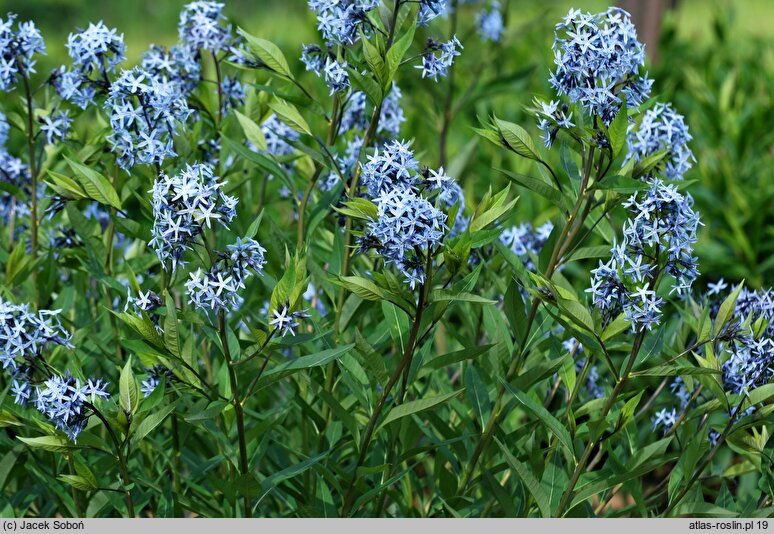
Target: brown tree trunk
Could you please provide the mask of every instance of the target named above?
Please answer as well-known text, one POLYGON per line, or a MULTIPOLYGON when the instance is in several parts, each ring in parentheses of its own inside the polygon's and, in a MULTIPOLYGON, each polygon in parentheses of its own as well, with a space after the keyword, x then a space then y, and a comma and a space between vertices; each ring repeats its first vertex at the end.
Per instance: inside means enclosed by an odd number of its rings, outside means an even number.
POLYGON ((659 59, 659 41, 662 21, 664 15, 668 9, 672 9, 677 5, 677 0, 618 0, 618 5, 630 13, 633 21, 637 29, 640 41, 644 42, 646 46, 646 51, 652 63, 656 63, 659 59))

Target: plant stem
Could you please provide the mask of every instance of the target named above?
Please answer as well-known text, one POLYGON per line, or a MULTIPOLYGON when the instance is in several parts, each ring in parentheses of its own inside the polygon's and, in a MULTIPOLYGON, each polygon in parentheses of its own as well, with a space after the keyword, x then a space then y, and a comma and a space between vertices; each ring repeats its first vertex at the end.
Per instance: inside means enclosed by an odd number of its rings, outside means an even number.
MULTIPOLYGON (((635 362, 643 343, 646 331, 641 329, 637 334, 634 341, 630 357, 625 370, 618 381, 600 413, 600 419, 604 421, 628 379, 635 362)), ((565 511, 579 478, 586 466, 593 450, 600 441, 601 435, 590 441, 586 446, 582 457, 575 469, 567 486, 556 511, 556 516, 561 517, 565 511)))
MULTIPOLYGON (((27 119, 27 139, 29 162, 29 167, 31 179, 31 205, 30 209, 31 227, 31 245, 32 261, 34 263, 38 255, 38 223, 37 170, 35 151, 35 140, 33 130, 33 125, 34 121, 32 95, 27 74, 22 64, 20 57, 17 56, 17 62, 21 79, 24 87, 26 101, 27 119)), ((39 299, 37 279, 37 269, 32 271, 32 277, 34 300, 36 307, 39 303, 39 299)))
POLYGON ((216 73, 217 86, 218 98, 218 129, 220 129, 220 122, 222 121, 224 97, 223 93, 222 84, 222 79, 219 61, 214 51, 212 52, 212 56, 216 73))
MULTIPOLYGON (((452 108, 454 89, 454 78, 455 70, 453 64, 447 76, 447 91, 444 103, 443 112, 442 124, 439 136, 439 158, 440 166, 445 167, 447 160, 447 145, 449 128, 453 119, 452 108)), ((457 26, 458 4, 458 0, 452 0, 450 20, 450 37, 456 33, 457 26)))
MULTIPOLYGON (((85 405, 90 408, 95 415, 100 419, 107 430, 116 450, 123 485, 127 486, 131 483, 128 471, 127 460, 124 455, 121 444, 108 420, 104 416, 96 407, 89 403, 85 405)), ((126 489, 124 491, 127 508, 127 512, 130 517, 135 517, 135 513, 132 496, 130 490, 126 489)))
POLYGON ((426 284, 421 284, 416 313, 402 359, 392 374, 379 399, 368 421, 362 440, 359 453, 345 497, 341 516, 349 517, 355 493, 356 484, 358 477, 357 470, 363 465, 369 449, 378 419, 393 388, 400 378, 404 370, 409 364, 413 356, 426 302, 426 284))
MULTIPOLYGON (((220 338, 227 364, 232 395, 232 403, 234 407, 237 427, 239 452, 239 468, 240 474, 244 476, 249 474, 249 463, 247 454, 246 437, 244 418, 243 404, 239 394, 239 390, 236 371, 233 365, 233 361, 228 344, 226 329, 225 311, 221 310, 218 314, 218 326, 220 338)), ((250 495, 244 495, 244 515, 248 518, 252 517, 252 509, 250 495)))

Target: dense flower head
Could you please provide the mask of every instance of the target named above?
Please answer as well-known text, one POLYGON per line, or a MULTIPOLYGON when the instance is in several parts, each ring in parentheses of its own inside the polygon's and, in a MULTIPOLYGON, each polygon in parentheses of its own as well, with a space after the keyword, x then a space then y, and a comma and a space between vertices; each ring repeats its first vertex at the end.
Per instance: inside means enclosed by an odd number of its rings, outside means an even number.
POLYGON ((224 253, 218 253, 219 258, 213 266, 206 272, 200 269, 190 274, 186 286, 190 302, 198 309, 207 309, 217 312, 221 310, 232 310, 241 305, 242 300, 237 291, 244 289, 246 280, 255 272, 261 274, 266 261, 264 257, 265 249, 256 241, 250 238, 243 239, 239 238, 234 244, 228 246, 228 251, 224 253))
POLYGON ((201 67, 194 52, 187 46, 176 45, 168 49, 154 44, 142 55, 141 68, 153 78, 174 85, 178 91, 187 94, 196 89, 201 78, 201 67))
POLYGON ((226 18, 222 13, 224 3, 208 1, 196 1, 187 4, 181 12, 178 25, 179 41, 194 50, 204 50, 216 53, 230 48, 233 42, 232 26, 223 24, 226 18))
POLYGON ((64 140, 68 133, 72 120, 66 110, 61 112, 53 113, 40 118, 39 121, 41 123, 40 130, 46 137, 46 142, 53 145, 55 142, 64 140))
POLYGON ((221 84, 221 89, 223 97, 223 102, 221 112, 225 116, 229 110, 243 105, 246 97, 246 93, 244 87, 240 82, 236 76, 225 76, 221 84))
POLYGON ((30 312, 28 304, 16 305, 0 299, 0 363, 5 370, 9 368, 14 371, 25 362, 40 357, 43 351, 57 345, 72 348, 70 333, 64 329, 57 317, 62 310, 41 310, 36 313, 30 312))
POLYGON ((324 68, 324 75, 326 83, 330 90, 330 94, 332 95, 337 92, 344 92, 349 89, 350 85, 349 75, 346 69, 350 66, 345 62, 340 62, 330 58, 327 58, 324 68))
POLYGON ((487 41, 498 42, 501 40, 504 29, 503 19, 499 3, 495 0, 489 6, 482 9, 476 16, 476 26, 482 40, 487 41))
POLYGON ((585 13, 572 9, 556 27, 553 47, 556 69, 550 74, 550 82, 560 96, 567 96, 571 102, 579 102, 589 114, 598 116, 605 124, 609 124, 618 112, 624 96, 630 106, 637 106, 648 97, 652 83, 642 71, 645 59, 644 45, 638 41, 636 30, 628 13, 619 8, 610 7, 607 11, 597 14, 585 13))
POLYGON ((538 256, 540 252, 547 241, 553 229, 553 224, 549 221, 534 229, 530 223, 523 223, 519 225, 504 229, 498 239, 511 250, 515 255, 519 257, 526 268, 530 270, 537 269, 531 256, 538 256))
POLYGON ((163 172, 155 182, 151 191, 154 222, 150 244, 165 268, 171 262, 173 272, 178 265, 183 265, 183 255, 195 241, 205 226, 209 228, 214 221, 226 226, 236 215, 235 208, 238 200, 222 192, 223 183, 218 181, 218 177, 213 175, 213 168, 206 164, 187 165, 179 174, 170 177, 163 172))
POLYGON ((114 71, 119 64, 125 60, 125 48, 122 34, 118 35, 116 29, 110 29, 101 21, 95 24, 91 22, 87 29, 69 34, 66 46, 69 54, 72 59, 75 70, 87 75, 93 73, 97 73, 103 76, 114 71))
POLYGON ((13 24, 17 18, 17 14, 9 13, 4 21, 0 17, 0 91, 10 91, 16 87, 20 66, 24 76, 36 72, 34 68, 36 60, 32 57, 36 54, 45 54, 45 44, 39 31, 32 21, 18 23, 17 30, 13 30, 13 24))
POLYGON ((375 247, 384 257, 386 262, 396 265, 413 289, 417 283, 423 283, 425 278, 424 265, 424 253, 431 247, 440 244, 447 229, 446 222, 447 216, 429 201, 409 187, 398 186, 383 191, 374 200, 377 206, 377 218, 368 223, 364 242, 379 243, 375 247))
POLYGON ((131 70, 123 71, 119 77, 111 86, 109 96, 105 104, 110 113, 110 121, 113 131, 108 137, 114 151, 117 155, 117 163, 128 171, 135 163, 148 164, 162 164, 166 158, 176 155, 173 144, 173 133, 191 114, 184 96, 180 94, 175 85, 162 79, 157 79, 141 68, 136 67, 131 70))
POLYGON ((378 7, 378 0, 309 0, 308 4, 310 8, 316 15, 318 23, 317 27, 327 42, 342 45, 351 45, 359 39, 360 28, 369 29, 368 13, 378 7))
POLYGON ((98 398, 105 399, 109 397, 106 388, 108 384, 100 379, 95 380, 90 378, 84 383, 78 378, 72 376, 69 371, 62 375, 55 375, 46 380, 41 387, 36 387, 35 407, 42 413, 59 429, 65 432, 74 443, 78 436, 86 427, 92 411, 91 407, 98 398))
POLYGON ((327 56, 327 52, 322 49, 319 45, 311 44, 313 45, 304 45, 302 51, 301 60, 305 66, 305 70, 314 72, 319 77, 323 76, 323 73, 325 65, 325 60, 327 56))
POLYGON ((410 143, 394 140, 385 144, 380 152, 377 147, 373 155, 368 156, 368 160, 362 167, 362 183, 366 188, 369 196, 375 198, 386 192, 399 188, 407 189, 418 185, 422 177, 418 174, 419 162, 414 156, 414 152, 410 147, 410 143))
POLYGON ((422 59, 422 65, 415 67, 422 70, 422 78, 431 78, 437 82, 438 76, 445 77, 448 73, 448 69, 452 67, 455 57, 462 55, 458 48, 463 49, 462 45, 455 35, 450 40, 444 43, 438 43, 429 38, 427 45, 427 50, 422 59))
POLYGON ((652 180, 649 190, 631 196, 624 204, 631 214, 624 226, 623 241, 611 249, 612 257, 607 263, 600 262, 599 267, 593 271, 592 287, 586 291, 593 294, 593 300, 607 322, 622 311, 635 329, 650 328, 660 322, 662 299, 657 294, 656 285, 662 275, 669 275, 675 279, 671 291, 682 294, 690 288, 698 273, 697 258, 693 256, 693 244, 697 241, 696 232, 700 223, 698 213, 693 210, 693 201, 690 196, 679 193, 674 185, 667 185, 659 180, 652 180))
POLYGON ((629 150, 626 160, 633 159, 636 163, 662 150, 667 150, 666 155, 648 175, 652 176, 657 171, 669 180, 681 180, 686 172, 690 169, 695 159, 687 143, 693 138, 689 133, 683 117, 675 111, 671 104, 658 103, 653 107, 645 112, 639 125, 630 125, 627 138, 629 150))

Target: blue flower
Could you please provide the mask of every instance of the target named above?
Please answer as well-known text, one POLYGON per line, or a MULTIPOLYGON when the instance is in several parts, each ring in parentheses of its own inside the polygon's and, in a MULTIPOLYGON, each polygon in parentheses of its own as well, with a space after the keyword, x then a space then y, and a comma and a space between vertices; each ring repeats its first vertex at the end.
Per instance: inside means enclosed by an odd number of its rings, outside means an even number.
POLYGON ((433 19, 446 13, 448 9, 448 0, 419 0, 419 6, 417 26, 427 26, 433 19))
POLYGON ((46 140, 48 144, 53 144, 58 141, 64 140, 68 133, 69 128, 72 121, 68 113, 65 111, 54 114, 50 114, 39 119, 41 123, 40 130, 42 132, 46 135, 46 140))
POLYGON ((319 77, 323 76, 325 61, 327 54, 319 45, 304 45, 302 51, 301 60, 304 64, 307 71, 312 71, 319 77))
POLYGON ((514 226, 503 230, 498 239, 505 245, 517 256, 518 256, 526 268, 533 271, 537 269, 531 256, 538 256, 553 230, 553 224, 549 221, 534 230, 530 223, 524 223, 518 226, 514 226))
POLYGON ((651 177, 658 171, 669 180, 682 180, 685 174, 691 167, 695 159, 687 143, 692 139, 682 115, 678 114, 670 104, 657 103, 654 107, 645 112, 639 126, 630 125, 627 138, 629 149, 627 160, 633 159, 636 163, 662 150, 667 150, 666 155, 647 176, 651 177))
POLYGON ((297 320, 311 317, 306 310, 302 310, 294 312, 290 312, 290 306, 287 302, 278 309, 273 310, 269 321, 269 325, 278 331, 279 335, 284 336, 288 334, 295 336, 295 330, 300 324, 297 320))
POLYGON ((498 1, 494 0, 490 4, 488 8, 484 8, 476 15, 476 24, 480 37, 484 41, 500 42, 504 28, 502 14, 500 10, 500 6, 498 1))
POLYGON ((340 62, 327 57, 324 69, 324 75, 326 83, 330 89, 330 94, 332 95, 337 92, 344 92, 349 89, 350 85, 349 75, 346 69, 350 66, 345 62, 340 62))
POLYGON ((58 318, 60 310, 41 310, 36 313, 29 312, 29 305, 15 305, 0 299, 0 363, 4 369, 10 368, 13 373, 21 365, 28 361, 40 357, 43 351, 57 345, 72 348, 70 333, 63 328, 58 318))
POLYGON ((167 84, 173 84, 179 93, 188 94, 196 89, 201 78, 201 67, 194 52, 189 47, 178 45, 169 49, 156 45, 151 45, 149 49, 143 53, 141 67, 146 72, 153 78, 167 84))
POLYGON ((665 434, 675 425, 677 417, 677 412, 675 408, 671 408, 669 411, 666 407, 657 412, 652 420, 653 422, 653 430, 656 430, 659 426, 663 425, 665 434))
POLYGON ((162 173, 155 182, 151 191, 154 222, 150 244, 166 269, 168 261, 172 266, 172 272, 179 265, 184 265, 183 256, 184 252, 190 249, 205 226, 210 227, 213 221, 226 226, 236 215, 235 207, 238 201, 235 197, 225 195, 221 190, 223 185, 213 173, 212 167, 206 164, 188 165, 177 175, 171 177, 162 173))
POLYGON ((619 8, 610 8, 602 13, 594 14, 571 10, 561 23, 556 25, 555 36, 553 47, 556 69, 551 73, 550 82, 560 96, 567 96, 571 102, 579 102, 590 115, 598 116, 606 125, 610 123, 620 109, 622 97, 626 98, 629 106, 637 106, 647 99, 652 83, 642 71, 645 58, 644 46, 638 41, 635 27, 631 21, 629 14, 619 8))
POLYGON ((194 50, 204 50, 216 53, 230 49, 234 41, 231 25, 223 25, 222 21, 227 19, 222 13, 224 3, 205 1, 196 1, 186 5, 181 12, 178 25, 179 41, 194 50))
POLYGON ((697 239, 696 234, 699 223, 699 214, 692 209, 693 201, 690 195, 681 195, 673 185, 665 185, 662 181, 655 179, 650 183, 651 187, 645 193, 632 195, 623 205, 630 211, 630 217, 624 225, 624 238, 620 245, 614 245, 611 251, 613 257, 606 263, 600 261, 598 269, 592 270, 592 287, 586 291, 592 293, 594 303, 602 313, 604 320, 609 321, 622 312, 635 330, 642 328, 650 329, 660 321, 663 299, 657 295, 655 284, 663 274, 672 277, 673 281, 670 292, 685 293, 691 286, 698 274, 698 260, 693 255, 693 245, 697 239))
POLYGON ((422 78, 432 78, 436 83, 438 80, 438 76, 444 77, 448 74, 448 70, 453 65, 455 57, 461 55, 458 49, 464 48, 455 35, 447 43, 438 43, 430 39, 427 45, 427 50, 422 59, 422 65, 415 67, 422 70, 422 78))
POLYGON ((165 159, 176 155, 173 144, 173 134, 187 119, 191 113, 184 96, 179 91, 176 85, 165 80, 156 78, 142 68, 136 67, 131 70, 122 72, 118 79, 111 85, 109 96, 105 104, 110 113, 110 122, 113 132, 107 137, 117 155, 117 162, 124 170, 130 170, 136 163, 161 165, 165 159))
POLYGON ((200 269, 190 274, 190 278, 186 283, 189 300, 196 308, 207 309, 217 312, 221 310, 232 310, 241 305, 242 300, 237 291, 244 289, 246 280, 255 272, 261 274, 266 261, 264 257, 265 249, 252 239, 239 239, 232 245, 228 245, 228 253, 219 253, 220 259, 206 272, 200 269))
POLYGON ((32 73, 36 72, 34 68, 36 60, 32 57, 36 54, 45 54, 45 44, 39 31, 31 21, 18 23, 16 32, 12 28, 17 15, 10 12, 5 20, 0 17, 0 90, 8 92, 16 87, 20 66, 23 71, 23 75, 28 77, 32 73))
POLYGON ((123 40, 123 34, 118 35, 116 29, 110 29, 101 21, 96 24, 90 23, 87 29, 69 35, 66 47, 76 70, 86 75, 94 73, 104 76, 108 73, 115 72, 116 68, 125 58, 125 48, 123 40))
POLYGON ((378 4, 378 0, 309 0, 308 4, 310 8, 316 15, 318 23, 318 29, 322 34, 324 39, 328 42, 340 45, 352 45, 359 39, 360 28, 369 29, 368 13, 376 8, 378 4))
POLYGON ((92 407, 98 398, 105 399, 110 396, 106 391, 107 384, 100 379, 94 380, 89 378, 83 386, 80 379, 73 377, 68 370, 64 375, 54 375, 44 382, 43 387, 36 387, 35 407, 42 413, 59 429, 65 432, 74 443, 78 436, 86 427, 91 413, 92 407))

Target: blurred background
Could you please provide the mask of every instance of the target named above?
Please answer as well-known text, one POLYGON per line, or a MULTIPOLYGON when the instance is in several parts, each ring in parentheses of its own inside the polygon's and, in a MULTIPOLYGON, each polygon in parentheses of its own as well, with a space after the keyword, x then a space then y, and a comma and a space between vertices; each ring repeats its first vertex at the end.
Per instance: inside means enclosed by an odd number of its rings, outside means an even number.
MULTIPOLYGON (((771 93, 774 83, 774 0, 622 0, 619 4, 631 11, 648 50, 651 76, 655 78, 654 94, 664 101, 671 101, 684 116, 694 138, 691 146, 697 161, 687 177, 704 225, 698 249, 704 284, 720 278, 735 281, 745 278, 754 287, 774 285, 774 173, 771 93)), ((470 197, 478 197, 488 187, 504 187, 506 179, 490 169, 507 166, 535 173, 529 163, 510 158, 494 147, 473 141, 478 118, 495 112, 500 117, 524 124, 532 133, 536 131, 528 108, 534 95, 551 97, 547 79, 552 57, 553 25, 572 7, 595 12, 604 10, 611 4, 603 1, 509 0, 504 41, 484 57, 461 57, 454 91, 460 95, 475 84, 477 89, 455 117, 449 142, 450 155, 470 149, 474 155, 460 179, 470 197), (477 76, 488 76, 486 84, 478 84, 477 76)), ((49 55, 40 65, 41 74, 68 61, 64 44, 69 32, 92 21, 101 20, 125 34, 129 63, 134 63, 150 43, 173 45, 177 39, 177 17, 184 0, 2 0, 0 12, 17 12, 22 20, 31 19, 42 29, 49 55)), ((299 74, 303 67, 297 59, 303 44, 319 41, 314 19, 304 0, 226 0, 226 13, 233 22, 250 32, 278 43, 299 74)), ((417 139, 416 147, 435 147, 442 87, 406 74, 399 81, 403 91, 408 122, 403 126, 402 135, 417 139)), ((545 204, 524 194, 514 223, 528 220, 538 224, 553 214, 545 204)), ((432 30, 440 38, 449 32, 447 21, 435 21, 432 30)), ((460 40, 479 39, 474 31, 461 29, 460 40)), ((558 149, 548 157, 559 166, 558 149)), ((325 89, 317 86, 317 94, 325 99, 325 89)), ((310 86, 319 82, 306 74, 310 86)))

